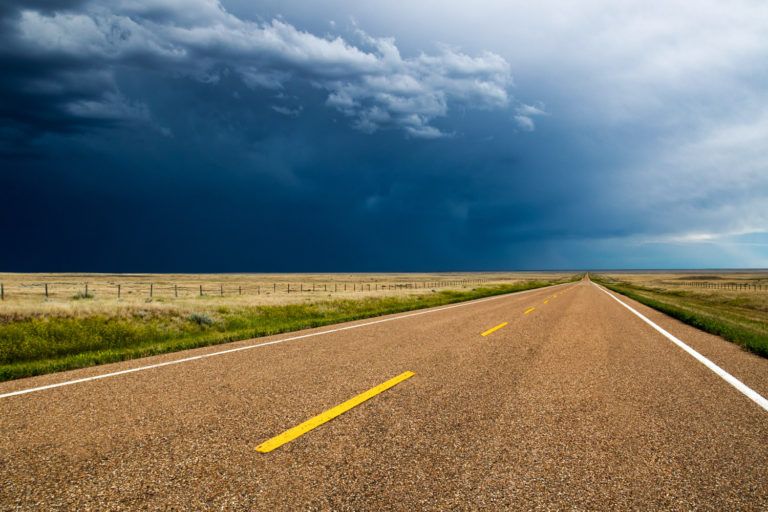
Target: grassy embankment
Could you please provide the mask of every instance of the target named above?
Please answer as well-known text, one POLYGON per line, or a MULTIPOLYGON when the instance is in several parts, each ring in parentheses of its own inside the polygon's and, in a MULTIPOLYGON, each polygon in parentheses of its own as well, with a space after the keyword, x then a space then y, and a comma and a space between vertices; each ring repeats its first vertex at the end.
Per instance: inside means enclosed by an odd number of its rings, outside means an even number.
POLYGON ((214 315, 195 313, 185 315, 141 312, 130 318, 97 315, 83 318, 55 317, 29 318, 0 325, 0 381, 84 367, 239 340, 270 335, 342 322, 515 292, 580 279, 576 276, 562 281, 529 281, 461 291, 444 290, 427 294, 392 297, 367 298, 360 300, 320 300, 308 303, 239 308, 219 307, 214 315))
POLYGON ((690 325, 707 332, 722 337, 764 357, 768 357, 768 304, 762 295, 744 296, 730 296, 709 291, 703 293, 694 290, 671 289, 661 286, 650 287, 628 282, 619 278, 599 275, 590 275, 591 280, 606 287, 690 325))

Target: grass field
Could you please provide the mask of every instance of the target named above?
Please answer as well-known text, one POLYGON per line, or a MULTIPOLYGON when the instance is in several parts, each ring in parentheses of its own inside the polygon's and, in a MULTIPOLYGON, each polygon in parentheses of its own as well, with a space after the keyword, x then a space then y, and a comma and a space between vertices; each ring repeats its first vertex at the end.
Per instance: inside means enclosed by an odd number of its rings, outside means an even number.
POLYGON ((693 272, 661 273, 633 273, 629 272, 589 274, 592 280, 702 330, 720 336, 762 356, 768 357, 768 271, 755 271, 705 272, 693 272))
POLYGON ((193 276, 57 275, 1 274, 0 278, 6 287, 6 298, 0 302, 0 381, 273 334, 523 290, 581 278, 568 273, 506 273, 502 274, 387 274, 348 275, 328 274, 302 275, 213 275, 193 276), (99 290, 113 291, 121 284, 121 298, 99 290), (40 295, 41 286, 48 282, 49 298, 40 295), (198 290, 194 293, 174 295, 179 288, 198 290), (157 296, 155 290, 171 291, 171 296, 157 296), (63 291, 57 296, 51 293, 54 287, 63 291), (149 282, 153 284, 153 297, 149 296, 149 282), (287 292, 289 283, 299 292, 287 292), (83 285, 89 283, 87 295, 83 285), (201 285, 205 294, 198 293, 201 285))
POLYGON ((440 290, 465 290, 473 287, 515 283, 526 280, 556 280, 570 275, 565 273, 529 273, 522 273, 316 274, 18 274, 0 273, 0 281, 4 289, 4 300, 0 300, 0 323, 34 317, 87 317, 98 315, 113 317, 132 317, 138 314, 181 315, 191 313, 215 314, 220 306, 241 307, 303 303, 320 299, 358 299, 366 297, 397 297, 440 290), (87 287, 88 299, 74 299, 85 295, 87 287))

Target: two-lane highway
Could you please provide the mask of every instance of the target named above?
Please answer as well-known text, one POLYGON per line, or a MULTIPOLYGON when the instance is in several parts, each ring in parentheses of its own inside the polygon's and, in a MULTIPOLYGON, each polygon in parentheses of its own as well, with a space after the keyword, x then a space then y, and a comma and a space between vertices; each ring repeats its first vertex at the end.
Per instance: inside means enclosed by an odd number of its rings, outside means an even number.
MULTIPOLYGON (((618 508, 665 509, 764 509, 768 503, 768 412, 595 285, 586 281, 445 307, 267 338, 1 384, 0 395, 55 384, 66 385, 0 398, 0 507, 4 509, 127 510, 144 509, 431 509, 595 509, 618 508), (255 448, 331 410, 337 416, 264 453, 255 448), (174 361, 182 362, 68 384, 73 381, 174 361), (379 386, 412 372, 385 389, 379 386), (342 413, 335 408, 352 402, 342 413)), ((704 334, 625 298, 618 298, 706 357, 761 396, 768 396, 768 362, 716 337, 704 334)))

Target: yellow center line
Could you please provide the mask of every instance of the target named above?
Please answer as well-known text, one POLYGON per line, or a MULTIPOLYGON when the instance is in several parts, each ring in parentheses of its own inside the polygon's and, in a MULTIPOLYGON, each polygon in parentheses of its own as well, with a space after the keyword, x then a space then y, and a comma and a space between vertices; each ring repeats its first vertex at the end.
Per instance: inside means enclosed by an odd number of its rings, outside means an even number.
POLYGON ((498 325, 486 331, 481 334, 482 336, 486 336, 503 327, 509 324, 506 322, 503 323, 498 325))
POLYGON ((531 308, 524 312, 526 313, 523 314, 527 314, 532 311, 535 310, 535 307, 533 307, 531 308))
POLYGON ((315 428, 325 423, 380 393, 415 375, 412 371, 407 371, 398 376, 383 383, 343 403, 312 418, 257 446, 256 451, 267 453, 297 438, 315 428))
POLYGON ((548 301, 550 300, 545 300, 544 302, 545 304, 550 302, 548 301))

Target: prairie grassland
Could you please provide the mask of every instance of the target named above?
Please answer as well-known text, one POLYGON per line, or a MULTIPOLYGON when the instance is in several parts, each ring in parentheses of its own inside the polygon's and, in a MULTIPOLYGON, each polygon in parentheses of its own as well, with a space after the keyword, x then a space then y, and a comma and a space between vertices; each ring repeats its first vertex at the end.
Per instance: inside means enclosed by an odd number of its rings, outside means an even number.
MULTIPOLYGON (((89 283, 88 295, 95 293, 95 298, 50 297, 46 300, 35 293, 10 295, 0 304, 3 309, 0 318, 0 380, 5 380, 238 340, 268 335, 524 290, 577 279, 581 277, 563 273, 535 274, 498 274, 491 279, 486 275, 388 275, 344 276, 340 279, 334 275, 301 275, 303 285, 288 276, 277 282, 277 276, 254 276, 250 282, 247 276, 149 276, 153 284, 153 297, 137 292, 124 298, 98 296, 98 289, 125 283, 127 289, 143 289, 149 282, 139 282, 136 276, 78 276, 67 282, 68 276, 44 276, 35 282, 27 276, 18 276, 15 285, 53 281, 63 288, 69 281, 77 288, 85 277, 89 283), (173 286, 197 287, 198 295, 166 297, 154 297, 154 283, 173 286), (257 283, 270 284, 272 293, 238 293, 262 285, 257 283), (213 287, 218 294, 199 296, 199 287, 204 280, 203 289, 213 287), (314 287, 316 291, 287 292, 288 281, 300 290, 314 287), (274 293, 281 281, 286 284, 284 294, 274 293)), ((6 273, 4 282, 13 282, 6 273)))
POLYGON ((499 273, 421 273, 363 274, 350 273, 324 274, 22 274, 0 273, 0 281, 3 285, 5 298, 0 303, 0 324, 31 318, 63 317, 82 318, 97 316, 130 318, 138 315, 181 315, 193 313, 216 314, 220 308, 245 308, 259 306, 306 303, 323 299, 343 299, 356 300, 368 297, 406 297, 427 292, 447 290, 467 290, 477 286, 488 286, 538 280, 553 281, 569 277, 572 273, 520 272, 499 273), (86 285, 89 298, 77 299, 77 295, 85 295, 86 285), (44 294, 47 283, 48 297, 44 294))
POLYGON ((593 280, 696 327, 732 341, 753 352, 768 357, 768 271, 691 271, 687 272, 644 273, 640 272, 613 272, 590 275, 593 280))

